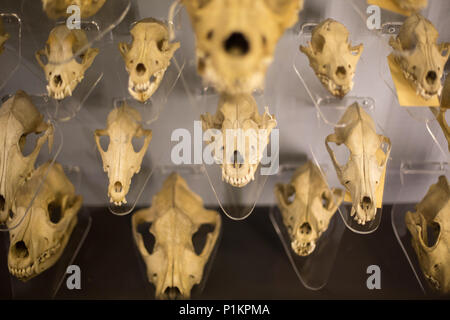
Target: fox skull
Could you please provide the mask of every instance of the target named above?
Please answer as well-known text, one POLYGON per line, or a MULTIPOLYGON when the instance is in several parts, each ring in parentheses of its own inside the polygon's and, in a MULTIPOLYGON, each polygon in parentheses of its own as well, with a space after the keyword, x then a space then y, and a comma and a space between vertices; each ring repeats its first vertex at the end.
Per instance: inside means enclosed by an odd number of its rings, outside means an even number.
POLYGON ((356 102, 353 105, 349 106, 339 122, 334 133, 327 136, 325 143, 336 171, 338 177, 341 183, 351 195, 352 201, 352 205, 351 214, 358 223, 363 225, 367 222, 375 218, 377 208, 376 189, 380 182, 391 150, 391 143, 389 138, 377 134, 374 121, 356 102), (348 148, 350 155, 348 162, 344 165, 339 164, 334 153, 329 144, 334 143, 339 146, 343 144, 348 148), (376 155, 377 151, 385 145, 387 146, 387 150, 385 154, 385 159, 380 163, 376 155))
POLYGON ((108 194, 110 201, 116 205, 121 205, 127 203, 126 196, 129 190, 133 175, 139 173, 142 161, 151 140, 152 134, 151 130, 146 130, 142 128, 141 121, 141 116, 137 110, 125 104, 112 110, 107 117, 107 128, 102 130, 96 130, 94 135, 97 147, 101 155, 104 171, 107 172, 109 179, 108 194), (133 138, 140 138, 144 137, 144 142, 142 148, 136 152, 132 143, 133 138), (109 144, 105 151, 102 146, 99 139, 103 136, 109 136, 109 144))
POLYGON ((8 269, 12 275, 23 281, 27 281, 48 269, 56 263, 65 249, 71 234, 77 222, 77 214, 81 207, 82 197, 75 194, 75 188, 66 176, 61 165, 57 163, 52 165, 47 162, 34 171, 31 177, 19 190, 16 197, 14 214, 10 219, 7 225, 18 226, 10 230, 10 246, 8 254, 8 269), (17 225, 23 216, 23 221, 17 225))
POLYGON ((235 187, 243 187, 253 180, 257 168, 262 158, 263 152, 269 142, 269 136, 272 130, 277 124, 274 115, 270 115, 267 108, 262 116, 259 115, 256 102, 250 94, 244 94, 234 95, 222 94, 220 97, 218 110, 214 116, 207 113, 201 116, 203 130, 214 129, 221 133, 216 135, 213 142, 214 148, 214 157, 217 163, 221 163, 222 169, 222 179, 228 183, 235 187))
POLYGON ((321 236, 328 228, 331 219, 339 206, 343 200, 344 192, 339 189, 330 189, 327 185, 319 168, 309 160, 307 163, 297 169, 288 184, 277 184, 275 188, 275 193, 282 216, 283 222, 286 227, 291 240, 291 246, 296 255, 305 256, 309 255, 315 250, 317 242, 321 236))
POLYGON ((64 24, 56 27, 51 31, 44 49, 38 51, 35 55, 38 62, 44 71, 48 83, 47 88, 48 95, 54 99, 61 100, 68 96, 71 96, 78 83, 82 81, 85 72, 92 64, 95 58, 98 53, 98 49, 88 48, 79 56, 82 62, 78 62, 74 54, 87 45, 88 41, 84 30, 70 29, 64 24), (42 60, 42 56, 45 56, 47 60, 47 65, 42 60))
POLYGON ((425 196, 420 203, 416 205, 416 212, 407 212, 405 216, 406 225, 411 235, 411 243, 419 261, 420 267, 431 288, 441 293, 446 294, 450 293, 450 248, 449 244, 450 238, 450 192, 448 182, 445 176, 440 176, 437 183, 432 185, 425 196))
POLYGON ((245 93, 250 93, 256 89, 262 88, 267 68, 273 59, 274 52, 277 42, 286 29, 292 26, 298 20, 298 12, 303 6, 303 0, 232 0, 228 1, 218 0, 182 0, 190 17, 196 38, 197 71, 207 84, 213 86, 220 92, 226 92, 230 94, 245 93))
POLYGON ((4 103, 0 109, 0 138, 2 146, 0 150, 0 222, 5 222, 12 207, 15 196, 18 189, 31 174, 34 169, 34 165, 37 158, 44 143, 48 141, 49 150, 51 150, 53 139, 53 125, 43 122, 43 117, 33 104, 29 96, 24 91, 19 91, 4 103), (23 153, 27 136, 31 134, 42 134, 37 140, 33 151, 26 156, 23 153))
POLYGON ((131 45, 124 43, 119 43, 119 50, 125 62, 126 68, 129 74, 128 90, 134 99, 143 102, 149 99, 158 88, 161 82, 175 52, 180 46, 179 42, 173 43, 169 43, 169 34, 167 26, 163 23, 152 18, 148 18, 137 23, 131 30, 131 34, 133 39, 131 45))
POLYGON ((342 97, 348 93, 353 87, 353 78, 355 73, 356 67, 363 50, 363 44, 353 47, 349 41, 349 33, 344 25, 332 19, 327 19, 314 28, 311 39, 307 46, 300 46, 300 51, 307 55, 309 59, 310 65, 321 82, 328 91, 333 95, 338 97, 342 97))
POLYGON ((57 20, 56 19, 69 16, 71 14, 67 12, 67 8, 72 5, 76 5, 80 10, 80 14, 82 18, 87 18, 92 16, 98 12, 104 4, 106 0, 42 0, 43 8, 49 18, 57 20))
POLYGON ((132 227, 135 242, 147 267, 147 278, 156 288, 155 296, 159 299, 189 299, 193 286, 201 282, 205 266, 217 242, 221 226, 221 217, 217 212, 204 209, 202 199, 190 190, 184 179, 176 173, 172 173, 167 179, 159 193, 154 196, 150 208, 137 211, 132 218, 132 227), (203 248, 197 247, 194 239, 196 234, 204 225, 214 228, 206 236, 203 248), (144 224, 151 224, 143 233, 149 233, 155 238, 153 249, 146 246, 142 233, 137 229, 144 224))
POLYGON ((403 24, 397 37, 391 37, 389 43, 395 51, 394 52, 395 61, 400 67, 404 76, 415 89, 417 94, 427 100, 441 93, 442 88, 441 81, 445 65, 450 55, 450 43, 437 44, 437 40, 439 35, 438 32, 431 22, 419 14, 414 14, 407 18, 403 24))

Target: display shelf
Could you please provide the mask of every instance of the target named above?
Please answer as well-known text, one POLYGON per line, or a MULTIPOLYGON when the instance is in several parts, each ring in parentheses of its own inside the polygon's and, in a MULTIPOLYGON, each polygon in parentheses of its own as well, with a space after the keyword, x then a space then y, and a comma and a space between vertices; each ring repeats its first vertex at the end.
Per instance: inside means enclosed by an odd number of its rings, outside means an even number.
POLYGON ((4 35, 8 39, 3 43, 0 55, 0 91, 15 74, 19 68, 22 56, 22 19, 15 13, 11 13, 3 12, 3 8, 0 8, 0 25, 3 25, 3 33, 0 37, 4 35))
POLYGON ((411 243, 412 238, 410 233, 407 228, 405 221, 405 215, 408 211, 412 212, 416 212, 415 208, 416 204, 422 200, 431 185, 437 183, 439 176, 444 175, 449 179, 449 167, 448 163, 434 163, 436 162, 417 163, 409 161, 403 161, 400 170, 401 186, 397 198, 400 200, 392 206, 391 219, 393 230, 398 242, 404 253, 423 293, 429 296, 437 296, 436 291, 432 290, 419 265, 419 261, 411 243))

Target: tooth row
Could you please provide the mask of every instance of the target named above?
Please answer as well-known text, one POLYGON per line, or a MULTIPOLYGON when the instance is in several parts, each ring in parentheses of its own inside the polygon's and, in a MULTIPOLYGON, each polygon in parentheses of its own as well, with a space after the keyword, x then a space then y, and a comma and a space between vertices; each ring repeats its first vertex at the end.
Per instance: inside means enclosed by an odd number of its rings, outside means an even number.
POLYGON ((110 203, 114 203, 114 205, 121 206, 123 204, 127 204, 127 200, 124 198, 123 200, 119 201, 114 201, 111 197, 110 199, 110 203))
POLYGON ((222 173, 222 180, 226 181, 228 183, 233 185, 234 186, 242 186, 246 185, 249 181, 253 181, 254 179, 254 172, 252 172, 241 178, 237 177, 238 178, 231 177, 225 174, 223 170, 222 173))

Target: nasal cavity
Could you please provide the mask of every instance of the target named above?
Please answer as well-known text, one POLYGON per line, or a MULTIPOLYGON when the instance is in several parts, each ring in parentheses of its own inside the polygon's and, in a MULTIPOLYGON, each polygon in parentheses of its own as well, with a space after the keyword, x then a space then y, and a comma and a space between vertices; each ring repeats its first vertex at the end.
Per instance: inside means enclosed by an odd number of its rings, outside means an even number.
POLYGON ((437 75, 435 71, 430 71, 427 73, 426 80, 429 85, 433 85, 436 81, 437 79, 437 75))
POLYGON ((59 75, 55 75, 53 78, 53 82, 56 87, 57 87, 63 84, 61 83, 63 82, 61 76, 59 75))
POLYGON ((136 71, 139 76, 141 76, 146 73, 146 68, 144 64, 140 63, 138 63, 136 67, 136 71))
POLYGON ((122 190, 122 185, 120 181, 116 181, 118 182, 115 182, 114 187, 114 189, 116 193, 120 193, 122 190))
POLYGON ((369 209, 371 207, 372 201, 370 197, 366 196, 364 196, 362 200, 361 205, 362 209, 365 210, 369 209))
POLYGON ((300 234, 303 235, 309 235, 311 233, 312 229, 309 223, 308 222, 304 222, 300 227, 300 234))
POLYGON ((235 168, 239 168, 242 167, 243 161, 244 163, 242 155, 240 154, 238 150, 235 150, 232 156, 231 162, 235 168))
POLYGON ((233 32, 224 42, 224 49, 229 55, 236 56, 242 56, 246 55, 249 51, 250 50, 250 46, 249 42, 245 36, 242 33, 238 32, 233 32))
POLYGON ((13 255, 18 258, 24 258, 28 257, 29 254, 28 249, 24 241, 19 241, 13 246, 12 250, 13 255))
POLYGON ((339 66, 338 68, 337 66, 336 72, 336 76, 340 78, 342 78, 346 77, 346 70, 344 66, 339 66))
POLYGON ((167 287, 164 292, 164 295, 170 299, 171 300, 176 300, 181 298, 182 296, 180 290, 176 287, 167 287))
POLYGON ((0 211, 3 211, 5 207, 5 199, 2 194, 1 196, 0 194, 0 211))

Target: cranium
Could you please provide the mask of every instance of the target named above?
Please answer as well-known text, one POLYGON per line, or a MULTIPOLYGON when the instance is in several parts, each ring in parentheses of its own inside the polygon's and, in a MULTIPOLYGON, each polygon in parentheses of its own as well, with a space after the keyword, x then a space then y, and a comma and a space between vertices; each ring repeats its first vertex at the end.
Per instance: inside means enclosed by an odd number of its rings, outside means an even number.
POLYGON ((214 138, 215 150, 214 156, 217 162, 222 162, 222 179, 233 186, 238 187, 243 187, 253 180, 255 172, 262 158, 263 152, 269 141, 269 136, 272 130, 277 124, 274 115, 270 115, 267 108, 262 116, 259 115, 256 102, 250 94, 244 94, 234 95, 222 94, 220 97, 218 110, 214 117, 207 113, 201 116, 203 130, 214 129, 221 130, 221 138, 214 138))
POLYGON ((442 293, 450 294, 450 249, 449 245, 450 229, 449 223, 450 219, 450 192, 448 183, 445 176, 440 176, 437 183, 432 185, 425 196, 420 203, 416 205, 416 213, 406 212, 405 221, 412 238, 411 242, 418 258, 421 269, 432 288, 442 293))
POLYGON ((300 51, 307 55, 311 66, 319 79, 329 92, 335 96, 342 97, 348 93, 353 87, 353 78, 355 73, 356 67, 363 50, 363 43, 353 47, 349 41, 349 33, 344 25, 332 19, 327 19, 315 27, 312 33, 311 42, 309 42, 307 47, 300 46, 300 51))
POLYGON ((147 278, 156 288, 155 296, 159 299, 189 298, 194 285, 199 284, 203 277, 203 271, 216 244, 221 229, 221 218, 217 212, 204 209, 202 199, 190 190, 184 179, 176 173, 172 173, 167 179, 158 194, 153 197, 151 207, 136 212, 132 218, 132 228, 135 241, 147 267, 147 278), (146 247, 142 235, 138 230, 139 225, 145 224, 152 224, 143 233, 150 233, 155 239, 153 248, 146 247), (205 226, 214 227, 207 235, 203 247, 196 246, 195 236, 200 229, 205 226))
POLYGON ((32 103, 28 95, 22 91, 18 91, 15 95, 8 99, 0 108, 0 138, 2 147, 0 150, 0 222, 5 222, 13 203, 17 190, 25 181, 30 175, 34 169, 34 164, 44 143, 48 140, 49 151, 53 142, 53 126, 44 122, 43 117, 32 103), (32 133, 39 134, 43 132, 45 133, 37 139, 35 147, 32 152, 25 156, 23 153, 27 136, 32 133))
POLYGON ((298 20, 298 12, 303 6, 303 0, 232 0, 228 1, 218 0, 182 0, 191 19, 196 38, 197 71, 208 84, 212 84, 217 90, 231 94, 242 93, 250 93, 254 90, 262 87, 267 67, 273 59, 274 50, 279 39, 286 29, 292 26, 298 20))
POLYGON ((275 193, 280 210, 291 240, 291 246, 296 255, 305 256, 309 255, 315 250, 316 244, 320 237, 328 228, 330 220, 343 200, 344 192, 340 189, 330 189, 327 185, 318 167, 309 160, 307 163, 297 169, 291 179, 290 184, 277 184, 275 188, 275 193))
POLYGON ((135 99, 143 102, 149 99, 158 88, 166 70, 170 64, 170 60, 180 45, 179 42, 175 43, 169 43, 169 35, 167 27, 163 22, 150 18, 139 21, 131 30, 133 40, 131 45, 124 43, 119 43, 119 49, 125 62, 129 77, 128 91, 135 99))
POLYGON ((61 100, 68 96, 71 96, 78 83, 82 81, 85 71, 90 67, 99 51, 98 49, 89 48, 84 51, 78 58, 73 55, 87 45, 88 41, 84 30, 73 29, 71 30, 64 24, 56 27, 51 31, 48 39, 45 48, 36 52, 35 56, 39 64, 43 68, 48 83, 47 87, 48 95, 56 99, 61 100), (46 56, 47 64, 44 65, 40 56, 46 56), (80 58, 80 63, 76 60, 80 58))
POLYGON ((391 37, 389 44, 394 48, 395 60, 402 70, 405 77, 415 89, 418 95, 427 100, 440 93, 442 88, 441 79, 444 70, 444 66, 450 55, 450 43, 437 44, 438 32, 430 21, 419 14, 414 14, 407 18, 403 24, 397 37, 391 37))
POLYGON ((0 55, 3 51, 4 47, 3 47, 5 42, 9 39, 10 35, 5 31, 3 25, 3 21, 1 17, 0 18, 0 55))
POLYGON ((69 16, 70 13, 67 13, 67 8, 71 5, 77 5, 80 9, 80 14, 82 18, 87 18, 97 13, 101 8, 104 4, 106 0, 42 0, 43 8, 49 18, 56 19, 69 16))
POLYGON ((376 205, 377 201, 375 191, 382 177, 391 149, 391 144, 390 139, 382 135, 377 135, 374 121, 356 102, 348 107, 345 113, 339 121, 339 125, 345 127, 336 127, 334 133, 327 136, 325 143, 340 181, 351 195, 353 206, 352 204, 351 214, 359 224, 363 224, 374 219, 376 214, 376 205), (350 155, 347 163, 343 167, 339 164, 333 151, 329 145, 330 141, 339 145, 343 144, 348 148, 350 155), (385 144, 387 145, 387 149, 384 160, 380 162, 376 156, 377 151, 385 144))
POLYGON ((450 128, 447 123, 445 116, 446 111, 450 108, 450 77, 447 75, 442 92, 441 101, 439 110, 434 107, 430 107, 431 112, 432 111, 436 118, 445 136, 448 143, 448 148, 450 152, 450 128))
POLYGON ((110 112, 107 118, 107 128, 103 130, 95 130, 95 138, 97 146, 102 158, 104 171, 108 173, 109 180, 108 195, 112 203, 119 205, 127 203, 126 196, 129 190, 133 175, 139 173, 142 161, 152 137, 152 131, 143 129, 141 123, 141 116, 137 110, 129 106, 124 102, 122 106, 114 109, 110 112), (132 145, 133 138, 140 138, 144 136, 144 142, 142 148, 137 152, 132 145), (109 145, 105 151, 102 147, 100 141, 101 136, 109 136, 109 145))
POLYGON ((394 1, 398 6, 404 10, 414 12, 416 12, 426 8, 428 5, 428 0, 394 0, 394 1))
POLYGON ((23 281, 27 281, 53 266, 59 259, 67 244, 73 229, 77 222, 77 214, 82 204, 82 197, 75 194, 75 188, 65 174, 61 165, 57 163, 52 165, 48 162, 35 170, 30 178, 19 190, 16 197, 14 215, 9 221, 13 226, 25 215, 24 219, 17 227, 10 230, 10 246, 8 256, 8 267, 11 274, 23 281), (36 190, 39 190, 35 198, 36 190))

